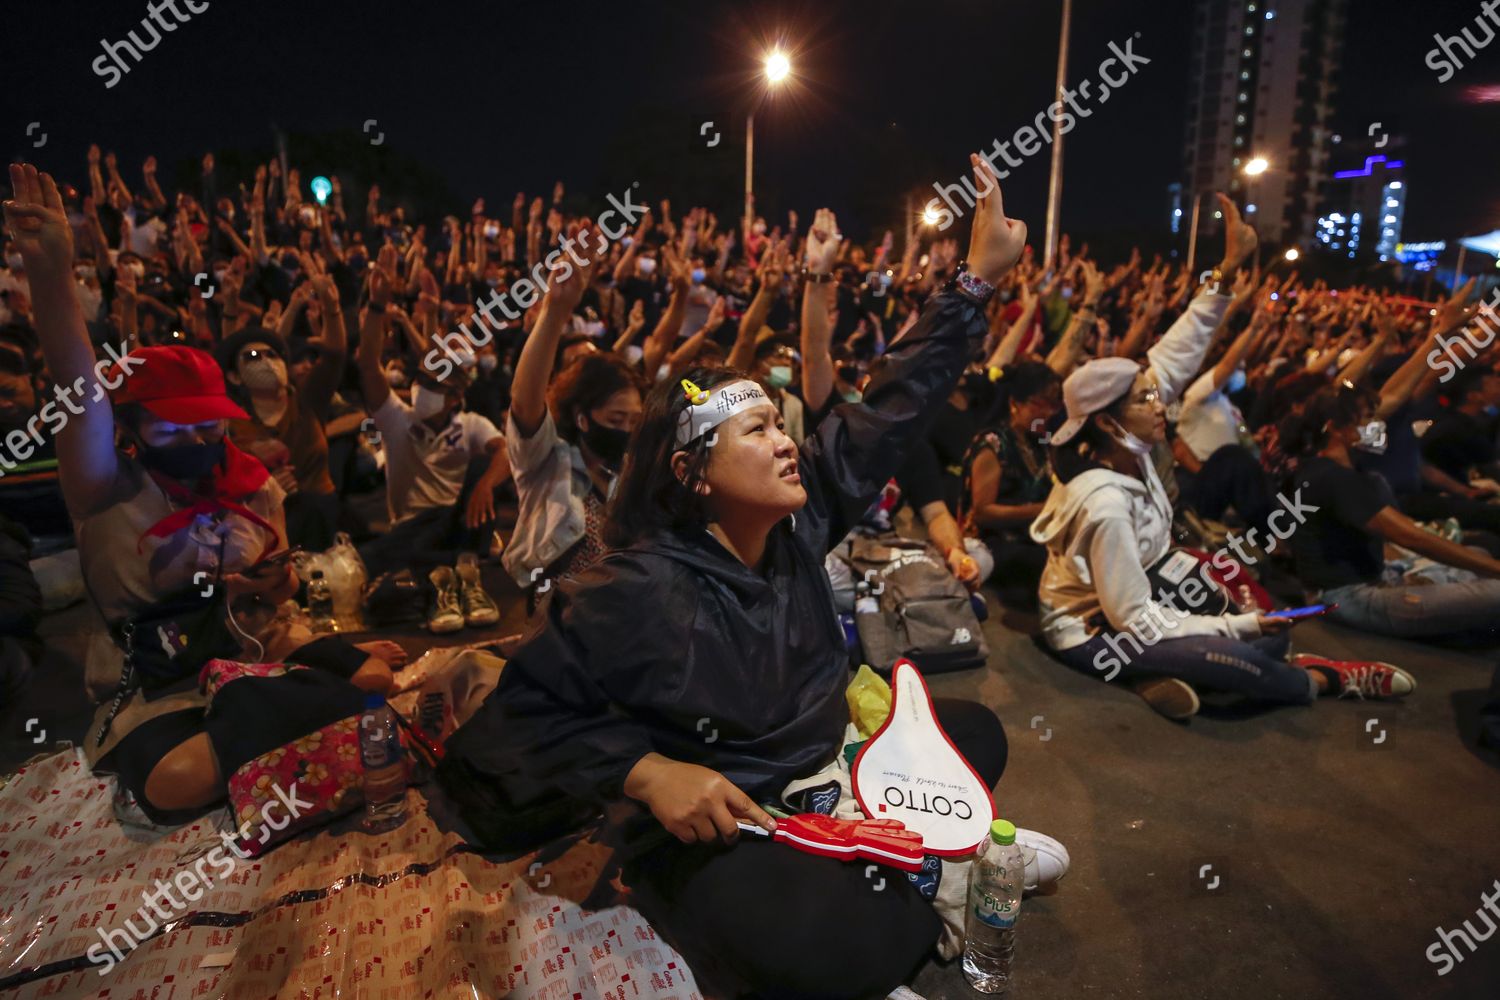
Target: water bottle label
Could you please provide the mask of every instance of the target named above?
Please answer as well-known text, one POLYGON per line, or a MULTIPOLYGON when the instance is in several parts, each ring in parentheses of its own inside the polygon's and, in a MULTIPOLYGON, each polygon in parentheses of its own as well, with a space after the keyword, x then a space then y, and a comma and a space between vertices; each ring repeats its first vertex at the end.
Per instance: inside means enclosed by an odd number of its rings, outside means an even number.
POLYGON ((1018 915, 1018 908, 1014 899, 1007 896, 998 896, 986 891, 980 886, 975 886, 970 894, 975 917, 984 924, 1001 929, 1013 928, 1018 915))

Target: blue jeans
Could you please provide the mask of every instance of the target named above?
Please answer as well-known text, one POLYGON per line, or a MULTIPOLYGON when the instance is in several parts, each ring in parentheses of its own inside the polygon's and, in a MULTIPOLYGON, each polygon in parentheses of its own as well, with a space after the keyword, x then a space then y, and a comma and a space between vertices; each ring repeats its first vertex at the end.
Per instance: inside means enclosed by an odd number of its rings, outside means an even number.
MULTIPOLYGON (((1418 585, 1395 583, 1356 584, 1323 591, 1322 601, 1340 605, 1329 617, 1342 624, 1384 635, 1402 637, 1424 637, 1493 629, 1500 624, 1500 580, 1474 577, 1470 574, 1443 567, 1447 581, 1418 585)), ((1433 570, 1423 570, 1423 575, 1434 575, 1433 570)))
POLYGON ((1152 645, 1139 644, 1131 632, 1119 634, 1102 633, 1073 648, 1053 653, 1068 667, 1108 681, 1118 677, 1130 680, 1165 676, 1179 678, 1199 690, 1235 693, 1256 701, 1289 704, 1310 704, 1318 696, 1315 681, 1307 671, 1289 665, 1285 659, 1290 643, 1290 635, 1262 636, 1249 642, 1225 636, 1192 636, 1164 639, 1152 645))

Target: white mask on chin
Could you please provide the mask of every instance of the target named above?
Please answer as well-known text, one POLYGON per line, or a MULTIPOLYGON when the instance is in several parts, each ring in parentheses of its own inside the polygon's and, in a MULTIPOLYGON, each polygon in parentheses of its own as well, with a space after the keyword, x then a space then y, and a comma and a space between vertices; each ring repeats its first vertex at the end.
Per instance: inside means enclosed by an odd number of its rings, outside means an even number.
POLYGON ((440 391, 430 389, 418 382, 412 384, 411 395, 411 402, 415 417, 420 420, 426 420, 440 413, 445 407, 447 400, 446 394, 440 391))
POLYGON ((1145 457, 1152 451, 1152 444, 1141 439, 1116 422, 1117 433, 1111 434, 1115 441, 1127 450, 1138 457, 1145 457))

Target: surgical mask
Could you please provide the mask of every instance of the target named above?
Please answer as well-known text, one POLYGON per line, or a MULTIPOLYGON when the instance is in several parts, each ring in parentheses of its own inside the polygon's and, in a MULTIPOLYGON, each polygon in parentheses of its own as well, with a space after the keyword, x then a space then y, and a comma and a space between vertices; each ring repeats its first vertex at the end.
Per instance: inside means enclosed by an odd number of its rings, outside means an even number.
POLYGON ((1247 381, 1247 377, 1245 371, 1237 368, 1231 375, 1227 381, 1225 387, 1225 392, 1229 394, 1234 394, 1240 392, 1245 388, 1247 381))
POLYGON ((184 482, 194 482, 208 475, 223 462, 225 453, 224 441, 213 443, 204 443, 159 447, 141 446, 138 451, 139 460, 146 468, 160 473, 168 478, 184 482))
POLYGON ((847 402, 856 403, 862 401, 862 394, 857 390, 851 390, 842 394, 842 398, 847 402))
POLYGON ((587 419, 588 426, 582 435, 582 442, 609 467, 614 470, 618 470, 623 460, 630 437, 630 431, 597 424, 591 419, 587 419))
POLYGON ((640 271, 643 275, 649 276, 654 273, 656 266, 656 262, 654 258, 644 257, 638 260, 638 264, 640 271))
POLYGON ((701 284, 705 280, 706 274, 705 270, 701 268, 694 268, 691 272, 691 279, 694 284, 701 284))
POLYGON ((1117 423, 1118 433, 1111 435, 1121 446, 1134 455, 1141 457, 1148 456, 1152 449, 1152 445, 1138 437, 1117 423))
POLYGON ((408 380, 405 371, 397 367, 390 367, 385 370, 385 376, 389 385, 394 388, 401 388, 408 384, 408 380))
POLYGON ((485 278, 485 284, 493 289, 498 286, 500 282, 498 278, 485 278))
POLYGON ((221 268, 215 270, 213 273, 214 280, 216 285, 222 285, 228 272, 228 268, 221 268))
POLYGON ((1061 291, 1061 297, 1065 300, 1070 300, 1074 294, 1074 289, 1070 287, 1064 287, 1061 291))
POLYGON ((486 354, 479 357, 477 362, 480 369, 485 373, 489 373, 495 370, 498 365, 498 358, 492 354, 486 354))
POLYGON ((91 280, 96 278, 96 268, 92 265, 79 265, 75 270, 75 275, 79 280, 86 281, 91 280))
POLYGON ((5 261, 8 268, 13 271, 23 270, 23 257, 18 253, 5 254, 5 261))
POLYGON ((447 403, 447 395, 442 391, 430 389, 419 382, 412 385, 411 402, 415 417, 420 420, 426 420, 433 417, 442 412, 447 403))
POLYGON ((285 363, 278 358, 263 357, 241 363, 240 370, 241 379, 248 388, 264 390, 281 388, 287 384, 287 372, 285 363))
POLYGON ((998 291, 997 296, 1002 303, 1007 303, 1011 301, 1013 297, 1013 292, 1008 289, 998 291))
POLYGON ((757 222, 752 225, 752 232, 757 235, 763 235, 766 230, 766 226, 764 222, 757 222))
POLYGON ((792 383, 792 367, 785 365, 777 365, 770 368, 767 379, 769 385, 777 389, 784 389, 792 383))
POLYGON ((1359 438, 1354 447, 1367 452, 1378 455, 1385 453, 1387 446, 1387 432, 1385 422, 1379 419, 1374 419, 1358 427, 1359 438))

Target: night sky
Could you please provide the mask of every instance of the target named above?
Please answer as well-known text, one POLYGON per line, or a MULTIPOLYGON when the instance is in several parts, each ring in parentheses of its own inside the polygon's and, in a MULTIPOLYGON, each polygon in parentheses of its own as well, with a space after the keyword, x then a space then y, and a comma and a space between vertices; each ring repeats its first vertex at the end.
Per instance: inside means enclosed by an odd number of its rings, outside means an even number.
MULTIPOLYGON (((764 210, 835 208, 846 231, 859 237, 900 221, 904 197, 957 177, 966 156, 1036 117, 1051 101, 1061 2, 974 0, 867 2, 401 3, 269 0, 252 4, 218 0, 167 37, 111 90, 91 68, 102 39, 121 40, 146 14, 145 2, 7 4, 6 88, 0 130, 9 159, 24 156, 82 186, 89 141, 118 152, 128 184, 138 184, 143 156, 156 153, 166 182, 190 177, 197 158, 211 148, 234 180, 237 166, 271 154, 273 123, 292 134, 292 164, 344 171, 344 164, 307 164, 301 136, 337 137, 361 157, 350 188, 397 160, 431 169, 454 199, 442 208, 462 215, 477 195, 506 218, 515 191, 546 192, 555 178, 596 197, 640 179, 645 196, 707 203, 725 220, 739 214, 744 114, 758 88, 758 54, 779 39, 793 56, 796 83, 761 102, 756 119, 756 187, 764 210), (359 140, 367 118, 377 119, 386 144, 373 150, 359 140), (725 139, 707 150, 696 125, 711 118, 725 139), (25 127, 40 121, 49 142, 32 151, 25 127)), ((1470 88, 1500 86, 1500 39, 1443 86, 1423 60, 1437 30, 1454 36, 1480 13, 1479 0, 1352 0, 1337 127, 1358 136, 1374 121, 1408 138, 1408 240, 1450 238, 1500 227, 1500 102, 1474 103, 1470 88)), ((1134 50, 1152 62, 1068 136, 1063 228, 1102 241, 1164 235, 1168 185, 1180 175, 1191 0, 1076 0, 1070 79, 1093 75, 1109 44, 1139 34, 1134 50)), ((1045 148, 1006 181, 1006 206, 1042 234, 1048 164, 1045 148)), ((404 197, 400 182, 383 182, 387 195, 404 197)))

